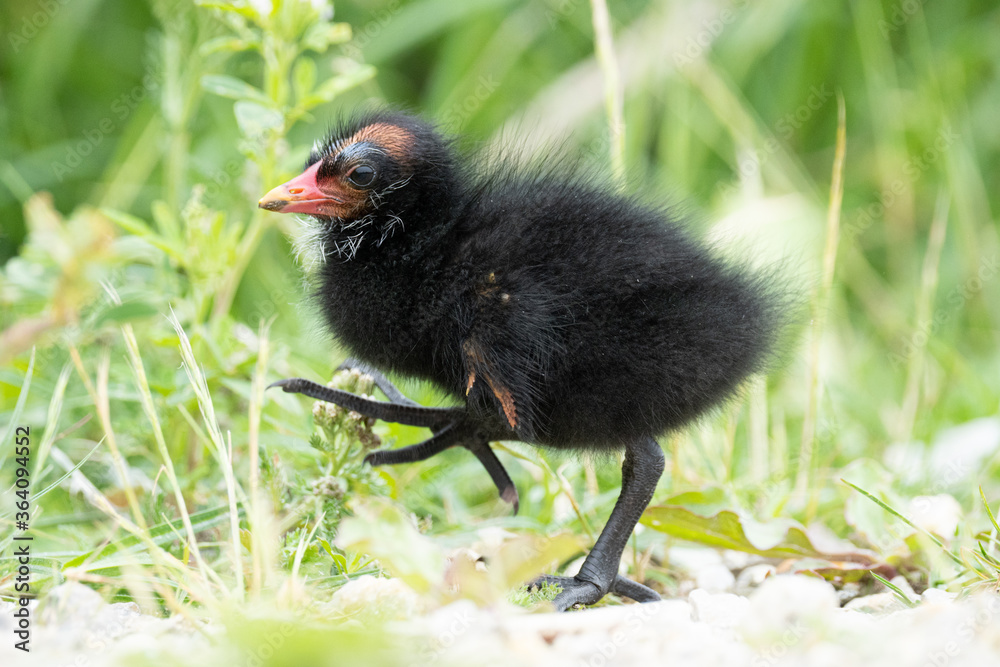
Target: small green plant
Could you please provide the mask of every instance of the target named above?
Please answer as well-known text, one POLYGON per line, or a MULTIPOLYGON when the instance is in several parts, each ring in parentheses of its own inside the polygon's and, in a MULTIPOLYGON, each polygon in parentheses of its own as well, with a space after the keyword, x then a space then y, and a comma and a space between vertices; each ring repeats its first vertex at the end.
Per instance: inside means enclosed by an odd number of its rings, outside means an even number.
MULTIPOLYGON (((297 553, 297 547, 288 547, 283 551, 282 562, 286 565, 293 563, 296 557, 303 563, 329 569, 329 557, 334 559, 333 573, 339 575, 351 573, 367 566, 368 560, 359 560, 360 554, 349 554, 333 545, 341 519, 349 513, 348 504, 351 497, 371 497, 388 496, 390 489, 385 477, 364 463, 364 456, 381 445, 381 439, 374 431, 374 420, 331 404, 315 401, 312 412, 315 429, 308 442, 317 454, 311 467, 293 469, 283 464, 278 456, 262 456, 262 482, 269 491, 275 507, 284 507, 286 516, 284 523, 290 531, 285 540, 286 545, 294 545, 303 537, 307 538, 309 549, 304 558, 297 553)), ((369 395, 375 389, 372 379, 354 369, 345 369, 337 372, 328 386, 362 395, 369 395)))
POLYGON ((557 585, 554 585, 548 582, 544 582, 539 586, 535 587, 523 586, 513 591, 508 595, 507 600, 510 603, 517 606, 530 609, 541 607, 545 603, 551 602, 562 589, 557 585))

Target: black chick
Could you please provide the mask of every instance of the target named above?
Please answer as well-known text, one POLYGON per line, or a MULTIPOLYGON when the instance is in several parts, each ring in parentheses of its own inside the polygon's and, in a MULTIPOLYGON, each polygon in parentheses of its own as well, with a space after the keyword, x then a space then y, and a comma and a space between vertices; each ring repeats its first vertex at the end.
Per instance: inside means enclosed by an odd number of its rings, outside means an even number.
POLYGON ((715 256, 666 211, 647 206, 593 177, 559 174, 565 162, 529 169, 510 161, 465 160, 429 123, 408 114, 375 111, 345 123, 311 153, 305 172, 261 198, 262 209, 310 214, 318 227, 317 248, 321 256, 317 297, 333 334, 362 362, 353 364, 372 374, 391 402, 373 401, 297 378, 274 383, 286 391, 306 394, 385 420, 432 428, 435 435, 421 444, 370 454, 373 465, 423 460, 451 446, 465 446, 483 462, 505 500, 517 506, 517 491, 487 443, 493 440, 515 440, 558 449, 624 451, 622 492, 603 531, 576 577, 542 577, 562 588, 554 603, 558 609, 596 602, 610 591, 642 602, 661 599, 653 590, 618 575, 619 562, 629 536, 653 494, 664 467, 664 456, 654 437, 684 425, 733 394, 748 374, 764 369, 784 319, 784 300, 767 275, 751 273, 715 256), (426 408, 407 400, 377 369, 431 380, 465 404, 460 408, 426 408))

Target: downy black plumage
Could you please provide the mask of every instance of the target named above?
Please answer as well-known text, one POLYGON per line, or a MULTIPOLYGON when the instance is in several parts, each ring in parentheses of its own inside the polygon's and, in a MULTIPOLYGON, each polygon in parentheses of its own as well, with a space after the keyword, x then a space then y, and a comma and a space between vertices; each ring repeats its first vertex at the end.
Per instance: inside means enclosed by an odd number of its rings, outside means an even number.
POLYGON ((482 461, 505 499, 516 504, 517 493, 487 442, 506 438, 561 449, 624 450, 623 491, 604 531, 576 577, 546 577, 563 588, 555 603, 558 608, 594 603, 610 590, 643 602, 660 598, 654 591, 617 575, 619 559, 632 529, 650 499, 663 468, 663 453, 653 438, 684 425, 733 394, 749 374, 765 369, 785 318, 786 302, 770 275, 753 272, 718 257, 666 209, 651 207, 578 170, 564 170, 565 160, 532 169, 516 161, 463 158, 428 122, 400 112, 373 112, 344 123, 310 154, 304 174, 266 194, 259 205, 269 210, 310 214, 318 228, 312 241, 319 256, 317 298, 331 330, 389 397, 390 403, 367 400, 298 379, 276 382, 287 391, 303 393, 384 419, 430 427, 435 435, 421 445, 371 454, 372 464, 419 461, 451 446, 465 446, 482 461), (459 408, 422 408, 402 396, 378 370, 431 380, 464 404, 459 408))

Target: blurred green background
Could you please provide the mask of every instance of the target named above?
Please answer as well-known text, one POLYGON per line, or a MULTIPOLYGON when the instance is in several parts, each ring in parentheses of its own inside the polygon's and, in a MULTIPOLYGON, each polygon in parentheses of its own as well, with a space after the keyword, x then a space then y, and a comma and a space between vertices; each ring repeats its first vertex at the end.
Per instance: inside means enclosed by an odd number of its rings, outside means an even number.
MULTIPOLYGON (((255 209, 258 196, 298 171, 310 145, 337 117, 365 104, 384 103, 417 110, 474 146, 505 136, 532 151, 548 143, 563 144, 605 167, 612 160, 605 73, 595 54, 590 2, 582 0, 398 0, 367 2, 200 3, 175 0, 33 0, 4 6, 0 50, 0 423, 31 422, 48 447, 79 463, 113 426, 134 481, 125 484, 102 446, 80 470, 113 500, 134 485, 153 524, 174 501, 154 483, 162 465, 125 354, 123 326, 134 327, 169 453, 193 512, 223 497, 210 437, 197 427, 198 397, 181 370, 171 312, 190 337, 224 430, 231 433, 237 477, 245 479, 261 321, 271 321, 267 380, 295 374, 325 381, 341 358, 309 307, 294 249, 295 222, 255 209), (110 423, 99 419, 101 367, 107 357, 110 423), (30 393, 17 404, 35 347, 30 393)), ((947 493, 958 499, 969 525, 944 538, 969 540, 988 526, 977 489, 1000 497, 1000 286, 996 214, 1000 196, 1000 7, 990 0, 893 0, 698 2, 628 0, 609 3, 623 102, 625 187, 653 201, 672 201, 730 253, 781 262, 811 300, 812 320, 781 372, 686 434, 665 440, 670 466, 657 497, 721 488, 711 506, 822 523, 863 545, 913 558, 907 536, 838 481, 846 476, 900 508, 916 496, 947 493), (839 226, 828 227, 840 95, 846 109, 846 156, 839 226)), ((522 491, 522 519, 505 519, 477 465, 453 451, 437 460, 384 474, 407 492, 378 487, 446 533, 489 520, 514 528, 581 532, 603 521, 617 493, 615 467, 552 459, 560 475, 502 453, 522 491), (583 499, 579 515, 560 510, 560 478, 583 499), (441 475, 476 481, 441 485, 441 475)), ((306 444, 314 430, 304 401, 272 396, 264 406, 258 441, 305 489, 316 455, 306 444)), ((78 497, 58 487, 45 500, 51 552, 83 554, 103 535, 78 497)), ((421 431, 380 427, 384 439, 413 442, 421 431)), ((44 454, 35 472, 51 482, 63 471, 44 454)), ((404 383, 405 390, 431 404, 443 401, 432 389, 404 383)), ((512 444, 519 456, 540 456, 512 444)), ((277 504, 294 492, 278 489, 277 504)))

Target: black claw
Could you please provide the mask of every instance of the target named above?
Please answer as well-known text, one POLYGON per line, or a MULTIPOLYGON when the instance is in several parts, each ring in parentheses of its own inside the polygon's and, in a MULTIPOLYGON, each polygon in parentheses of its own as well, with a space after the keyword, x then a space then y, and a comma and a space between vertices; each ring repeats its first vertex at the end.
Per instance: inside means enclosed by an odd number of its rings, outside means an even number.
POLYGON ((280 387, 284 389, 286 387, 295 379, 293 377, 288 379, 284 379, 276 381, 268 385, 265 389, 272 389, 270 388, 280 387))
POLYGON ((512 505, 513 509, 513 515, 517 516, 519 509, 519 499, 517 490, 515 486, 511 485, 501 490, 500 496, 502 500, 512 505))

